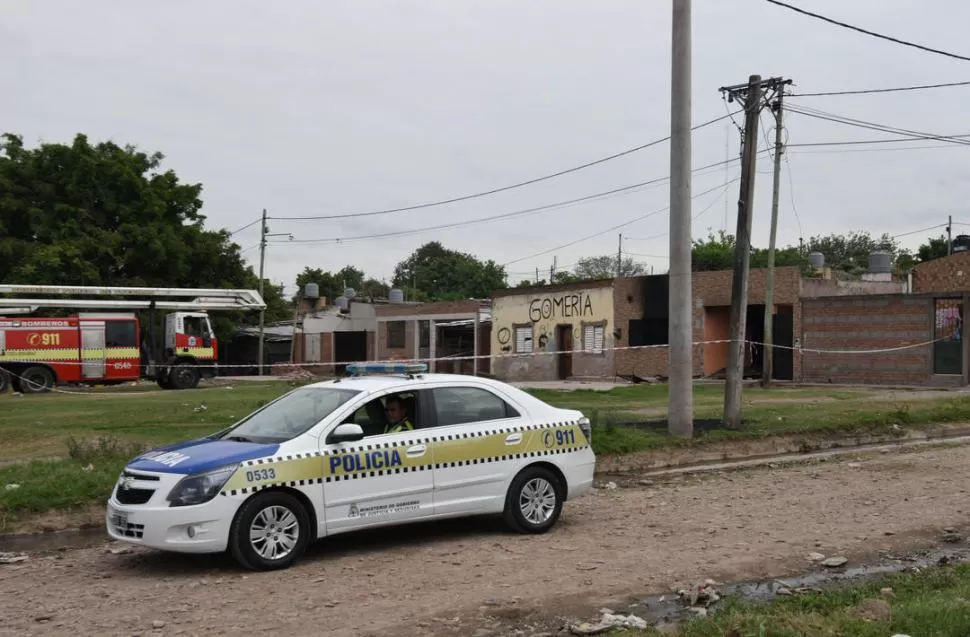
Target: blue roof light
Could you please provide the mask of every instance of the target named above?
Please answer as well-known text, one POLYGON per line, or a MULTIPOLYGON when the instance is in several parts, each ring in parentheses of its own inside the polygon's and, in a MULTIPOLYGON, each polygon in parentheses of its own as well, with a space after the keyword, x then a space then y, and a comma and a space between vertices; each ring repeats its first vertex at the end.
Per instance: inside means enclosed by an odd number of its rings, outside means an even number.
POLYGON ((353 363, 346 366, 346 373, 354 375, 379 374, 414 374, 426 372, 428 367, 426 364, 420 363, 353 363))

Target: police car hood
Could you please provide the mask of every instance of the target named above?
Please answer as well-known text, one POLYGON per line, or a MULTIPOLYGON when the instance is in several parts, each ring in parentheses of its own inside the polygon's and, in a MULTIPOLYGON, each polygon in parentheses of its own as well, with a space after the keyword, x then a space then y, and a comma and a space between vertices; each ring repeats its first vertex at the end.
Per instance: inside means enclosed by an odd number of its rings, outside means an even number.
POLYGON ((240 462, 274 455, 279 450, 280 444, 265 444, 222 440, 199 439, 178 443, 155 449, 139 456, 128 465, 128 469, 153 472, 185 474, 193 474, 240 462))

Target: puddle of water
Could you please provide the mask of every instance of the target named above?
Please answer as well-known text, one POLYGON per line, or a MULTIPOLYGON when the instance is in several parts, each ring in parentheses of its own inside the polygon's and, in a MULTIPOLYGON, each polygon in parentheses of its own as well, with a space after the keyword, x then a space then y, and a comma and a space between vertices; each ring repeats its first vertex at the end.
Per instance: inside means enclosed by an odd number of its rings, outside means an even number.
POLYGON ((42 533, 8 534, 0 536, 0 552, 21 552, 36 553, 60 550, 86 548, 99 545, 111 541, 104 528, 100 526, 95 527, 42 533))
MULTIPOLYGON (((954 564, 970 561, 970 548, 939 548, 903 557, 887 557, 877 563, 833 568, 817 566, 815 570, 796 576, 738 582, 715 586, 721 598, 729 597, 739 599, 769 602, 777 597, 780 590, 814 589, 819 590, 840 585, 855 585, 913 568, 924 568, 944 563, 954 564)), ((627 604, 625 609, 617 612, 636 615, 651 623, 675 623, 694 616, 675 592, 635 599, 627 604)), ((716 613, 719 602, 708 608, 708 613, 716 613)))

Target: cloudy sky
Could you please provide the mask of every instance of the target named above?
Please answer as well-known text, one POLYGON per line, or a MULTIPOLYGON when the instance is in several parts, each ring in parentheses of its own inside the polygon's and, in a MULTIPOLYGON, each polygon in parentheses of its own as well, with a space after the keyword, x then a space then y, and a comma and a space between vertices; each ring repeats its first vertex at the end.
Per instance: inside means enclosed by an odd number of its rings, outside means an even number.
MULTIPOLYGON (((76 132, 159 151, 184 181, 201 183, 209 225, 234 230, 256 219, 264 206, 272 217, 330 216, 408 206, 484 191, 561 170, 669 135, 670 89, 670 2, 635 0, 413 0, 244 1, 0 0, 0 87, 0 130, 22 134, 28 144, 69 141, 76 132)), ((271 232, 293 234, 267 251, 267 277, 289 285, 305 265, 335 270, 349 263, 388 280, 396 263, 429 239, 506 265, 513 283, 551 265, 570 266, 583 256, 614 253, 622 231, 625 251, 662 273, 666 268, 668 217, 663 211, 612 231, 608 229, 667 206, 667 183, 604 199, 480 224, 380 238, 352 239, 465 221, 555 203, 669 175, 669 146, 661 144, 617 160, 534 185, 459 203, 399 213, 325 220, 272 220, 271 232)), ((697 124, 727 114, 717 87, 745 82, 751 73, 793 78, 793 92, 834 91, 968 80, 970 63, 915 50, 837 27, 759 0, 694 0, 693 122, 697 124)), ((782 181, 779 240, 784 245, 815 234, 856 230, 903 233, 947 221, 970 224, 970 149, 954 144, 921 141, 864 146, 791 148, 782 181)), ((970 3, 959 0, 813 0, 792 3, 865 28, 969 56, 965 25, 970 24, 970 3)), ((970 133, 966 115, 970 86, 903 93, 789 99, 789 103, 886 125, 945 135, 970 133)), ((736 206, 738 162, 694 175, 694 236, 733 226, 736 206)), ((894 136, 793 114, 785 122, 791 144, 884 138, 894 136)), ((739 135, 727 119, 694 133, 694 167, 738 157, 739 135)), ((770 159, 762 154, 757 179, 754 243, 766 245, 771 193, 770 159)), ((234 236, 254 264, 258 262, 258 223, 234 236)), ((914 248, 929 232, 901 239, 914 248)))

